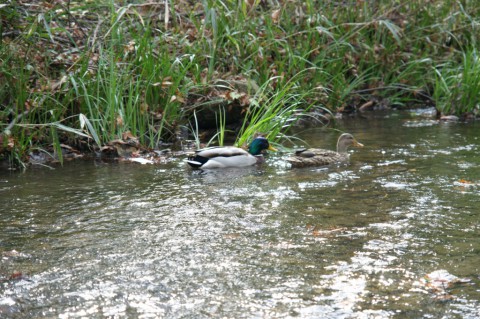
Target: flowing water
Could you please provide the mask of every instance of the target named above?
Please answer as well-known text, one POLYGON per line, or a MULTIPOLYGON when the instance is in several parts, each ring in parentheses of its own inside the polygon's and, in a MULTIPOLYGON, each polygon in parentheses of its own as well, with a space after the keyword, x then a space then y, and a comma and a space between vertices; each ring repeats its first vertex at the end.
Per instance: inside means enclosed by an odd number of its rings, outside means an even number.
MULTIPOLYGON (((23 173, 0 172, 0 318, 480 318, 480 139, 478 123, 443 123, 395 112, 339 121, 336 127, 354 134, 366 147, 353 150, 350 163, 339 167, 288 169, 282 159, 286 154, 271 154, 263 166, 244 169, 193 171, 180 158, 164 165, 148 165, 78 161, 57 169, 33 168, 23 173)), ((312 147, 334 147, 338 132, 322 129, 311 129, 300 134, 312 147)))

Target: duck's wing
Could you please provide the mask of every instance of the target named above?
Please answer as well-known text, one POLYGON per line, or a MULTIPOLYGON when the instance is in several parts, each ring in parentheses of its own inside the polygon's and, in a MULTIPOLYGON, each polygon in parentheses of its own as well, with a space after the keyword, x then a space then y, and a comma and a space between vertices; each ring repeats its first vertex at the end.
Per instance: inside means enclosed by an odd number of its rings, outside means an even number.
POLYGON ((206 148, 196 151, 196 152, 195 156, 199 156, 207 158, 222 157, 228 157, 244 155, 249 155, 249 153, 245 150, 241 148, 235 147, 209 147, 211 148, 206 148))
POLYGON ((294 167, 322 166, 329 165, 337 162, 341 162, 349 158, 347 154, 341 154, 334 151, 322 149, 313 149, 305 149, 297 150, 293 156, 287 158, 287 161, 294 167))
POLYGON ((295 156, 297 156, 307 158, 318 156, 321 157, 334 157, 340 154, 336 152, 331 150, 314 148, 311 148, 307 149, 298 150, 295 152, 295 156))

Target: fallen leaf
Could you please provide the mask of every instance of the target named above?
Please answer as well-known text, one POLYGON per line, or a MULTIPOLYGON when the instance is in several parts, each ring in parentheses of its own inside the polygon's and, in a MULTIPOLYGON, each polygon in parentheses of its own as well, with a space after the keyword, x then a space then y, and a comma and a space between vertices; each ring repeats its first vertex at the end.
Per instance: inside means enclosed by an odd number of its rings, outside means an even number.
POLYGON ((134 40, 129 41, 125 46, 124 44, 124 53, 131 53, 135 51, 135 46, 136 44, 134 40))
POLYGON ((60 88, 63 84, 67 82, 68 78, 65 74, 61 79, 57 81, 50 84, 50 89, 51 91, 55 91, 60 88))
POLYGON ((20 279, 24 276, 23 275, 21 272, 18 271, 13 272, 10 276, 9 279, 13 280, 14 279, 20 279))
POLYGON ((138 139, 129 131, 124 132, 122 134, 122 138, 123 140, 132 139, 138 139))
POLYGON ((116 126, 123 126, 124 123, 123 120, 122 116, 118 115, 120 116, 117 116, 116 121, 116 126))
POLYGON ((157 82, 152 84, 152 86, 157 87, 157 86, 161 86, 163 88, 167 88, 173 85, 172 78, 171 76, 168 76, 164 78, 162 82, 157 82))
POLYGON ((232 101, 236 100, 242 97, 243 94, 236 91, 230 91, 225 94, 225 99, 232 101))
POLYGON ((280 18, 281 9, 276 9, 278 10, 274 10, 271 15, 272 20, 274 23, 278 23, 280 18))
POLYGON ((15 146, 15 142, 13 138, 14 137, 8 137, 8 141, 7 146, 9 149, 13 149, 15 146))
POLYGON ((177 89, 176 91, 176 95, 175 93, 178 102, 181 103, 185 103, 185 100, 182 93, 177 89))

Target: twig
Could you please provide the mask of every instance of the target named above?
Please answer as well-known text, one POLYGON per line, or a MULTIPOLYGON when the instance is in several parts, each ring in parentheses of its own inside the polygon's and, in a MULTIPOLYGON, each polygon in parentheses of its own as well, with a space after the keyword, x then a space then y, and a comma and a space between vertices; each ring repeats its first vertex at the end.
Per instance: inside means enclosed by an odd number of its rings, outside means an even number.
POLYGON ((90 45, 90 46, 92 49, 93 50, 95 43, 97 38, 98 32, 102 23, 103 23, 103 20, 99 20, 95 29, 93 35, 90 45))
POLYGON ((27 110, 22 113, 18 114, 15 119, 12 120, 9 124, 4 130, 3 133, 6 135, 10 135, 11 132, 10 132, 13 127, 17 121, 19 121, 23 116, 28 114, 29 112, 29 110, 27 110))
MULTIPOLYGON (((415 91, 407 87, 405 87, 401 85, 392 85, 390 86, 385 86, 370 88, 360 90, 352 91, 352 94, 358 94, 367 93, 379 90, 383 90, 396 89, 408 91, 415 91)), ((428 95, 421 92, 416 92, 416 94, 421 96, 429 100, 433 99, 428 95)))

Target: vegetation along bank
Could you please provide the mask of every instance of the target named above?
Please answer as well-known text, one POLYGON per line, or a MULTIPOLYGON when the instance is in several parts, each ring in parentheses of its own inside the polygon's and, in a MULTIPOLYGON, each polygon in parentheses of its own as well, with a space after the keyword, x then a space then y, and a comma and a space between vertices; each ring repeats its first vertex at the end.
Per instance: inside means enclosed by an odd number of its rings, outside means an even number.
POLYGON ((59 161, 89 153, 116 156, 135 156, 143 152, 161 157, 159 150, 191 140, 198 143, 222 144, 230 134, 238 145, 245 145, 258 132, 266 133, 269 140, 279 143, 289 138, 287 129, 303 118, 313 118, 323 124, 334 114, 378 109, 435 106, 438 117, 454 115, 462 119, 474 119, 478 114, 480 94, 480 61, 478 56, 480 2, 475 0, 418 0, 276 1, 264 0, 142 1, 8 0, 0 5, 0 160, 17 167, 45 158, 59 161))

